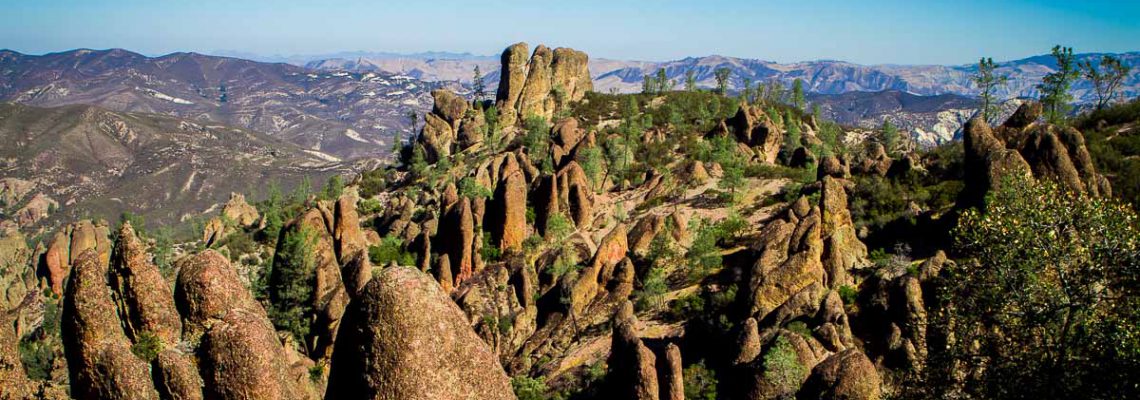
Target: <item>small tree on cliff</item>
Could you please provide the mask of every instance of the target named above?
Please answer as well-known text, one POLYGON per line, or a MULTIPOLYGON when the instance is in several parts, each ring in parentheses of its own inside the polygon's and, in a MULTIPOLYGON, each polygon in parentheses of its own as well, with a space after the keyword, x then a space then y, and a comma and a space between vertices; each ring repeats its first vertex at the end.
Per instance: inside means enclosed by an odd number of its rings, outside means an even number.
POLYGON ((313 317, 312 302, 316 263, 314 250, 316 243, 316 233, 304 225, 286 233, 269 275, 268 290, 270 304, 267 310, 271 321, 277 329, 289 332, 300 343, 305 343, 310 329, 310 322, 313 317))
POLYGON ((1049 122, 1057 124, 1062 122, 1071 107, 1070 104, 1074 98, 1069 92, 1073 82, 1079 75, 1079 71, 1076 66, 1072 48, 1057 45, 1052 50, 1052 54, 1056 61, 1057 65, 1056 71, 1046 75, 1037 87, 1041 94, 1040 100, 1045 108, 1046 117, 1049 122))
POLYGON ((1007 76, 995 74, 996 65, 991 58, 981 58, 978 64, 978 73, 971 77, 972 82, 980 89, 980 97, 982 101, 981 112, 984 120, 989 121, 995 116, 997 105, 994 97, 996 88, 1005 84, 1008 80, 1007 76))
POLYGON ((806 102, 804 90, 803 85, 803 80, 796 78, 793 83, 792 96, 792 102, 794 107, 798 110, 802 110, 806 102))
POLYGON ((480 102, 485 99, 486 95, 486 88, 484 78, 478 65, 477 64, 474 68, 473 86, 475 99, 476 101, 480 102))

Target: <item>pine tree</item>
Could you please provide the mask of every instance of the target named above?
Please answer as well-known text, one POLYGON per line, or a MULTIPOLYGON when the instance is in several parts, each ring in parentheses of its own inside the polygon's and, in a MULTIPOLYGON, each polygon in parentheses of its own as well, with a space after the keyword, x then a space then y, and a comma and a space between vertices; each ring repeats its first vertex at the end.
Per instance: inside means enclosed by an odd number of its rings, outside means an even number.
POLYGON ((690 92, 697 91, 697 87, 695 74, 695 70, 689 69, 691 70, 686 71, 685 78, 685 90, 690 92))
POLYGON ((1045 76, 1037 88, 1041 93, 1040 101, 1044 104, 1046 117, 1049 122, 1057 124, 1062 123, 1070 107, 1072 96, 1069 92, 1073 82, 1079 75, 1079 71, 1076 67, 1072 48, 1058 45, 1051 50, 1057 64, 1057 70, 1045 76))
POLYGON ((727 68, 717 68, 714 72, 714 76, 717 83, 717 93, 723 95, 727 93, 728 84, 728 80, 731 74, 731 70, 727 68))
POLYGON ((996 75, 994 72, 997 65, 993 62, 992 58, 981 58, 978 64, 978 72, 971 79, 976 86, 981 90, 980 95, 982 102, 981 110, 983 119, 987 121, 995 117, 997 105, 994 96, 996 87, 1003 85, 1008 81, 1008 77, 1003 75, 996 75))
POLYGON ((884 121, 881 129, 883 144, 889 154, 893 154, 899 144, 899 131, 888 119, 884 121))
POLYGON ((1111 55, 1104 55, 1101 60, 1099 68, 1089 61, 1078 64, 1083 73, 1084 77, 1092 83, 1097 95, 1097 100, 1096 109, 1099 110, 1109 105, 1116 96, 1119 89, 1125 79, 1130 74, 1132 67, 1122 63, 1120 59, 1111 55))
POLYGON ((474 68, 474 75, 473 79, 474 93, 475 99, 478 101, 482 101, 486 96, 486 89, 484 79, 481 73, 480 67, 477 64, 474 68))
POLYGON ((672 90, 673 88, 672 81, 668 79, 665 69, 659 68, 656 74, 655 82, 656 84, 656 93, 664 93, 672 90))
POLYGON ((802 80, 797 78, 793 81, 792 98, 792 102, 794 107, 799 110, 803 110, 805 102, 805 97, 802 80))

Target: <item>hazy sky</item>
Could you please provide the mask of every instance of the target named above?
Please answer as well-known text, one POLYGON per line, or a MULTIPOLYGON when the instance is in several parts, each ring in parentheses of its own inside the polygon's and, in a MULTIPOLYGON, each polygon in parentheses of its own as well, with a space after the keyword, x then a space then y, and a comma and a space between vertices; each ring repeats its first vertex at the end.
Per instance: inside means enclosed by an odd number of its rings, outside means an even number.
POLYGON ((648 60, 662 60, 717 54, 785 62, 834 58, 862 63, 935 64, 968 64, 984 54, 1003 61, 1044 53, 1055 44, 1071 45, 1078 52, 1119 52, 1140 50, 1140 0, 1017 1, 1013 0, 793 0, 763 1, 729 0, 674 1, 578 0, 480 1, 428 0, 379 1, 217 0, 0 0, 0 47, 36 54, 82 47, 100 49, 118 47, 153 55, 179 51, 211 52, 225 50, 271 55, 318 54, 355 50, 403 52, 448 51, 496 54, 511 43, 521 41, 579 48, 596 57, 648 60))

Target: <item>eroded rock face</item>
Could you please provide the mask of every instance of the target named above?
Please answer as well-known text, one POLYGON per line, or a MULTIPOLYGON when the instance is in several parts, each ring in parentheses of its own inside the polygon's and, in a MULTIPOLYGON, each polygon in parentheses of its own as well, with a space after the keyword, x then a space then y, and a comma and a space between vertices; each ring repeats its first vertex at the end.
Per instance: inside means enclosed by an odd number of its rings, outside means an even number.
POLYGON ((220 214, 242 227, 249 227, 255 225, 259 220, 260 216, 256 208, 246 202, 244 195, 239 193, 231 193, 231 196, 223 208, 220 214))
POLYGON ((725 134, 732 135, 739 142, 754 150, 755 154, 759 157, 761 162, 768 163, 775 163, 784 139, 784 133, 769 117, 761 107, 753 107, 747 104, 743 104, 734 116, 726 120, 709 134, 725 134))
POLYGON ((400 399, 515 399, 508 377, 485 343, 472 331, 460 310, 428 275, 414 269, 398 267, 385 269, 368 284, 359 302, 354 302, 345 315, 331 366, 327 398, 400 399))
POLYGON ((608 362, 607 384, 609 388, 609 394, 615 398, 643 400, 659 400, 659 385, 656 367, 656 357, 652 351, 644 345, 637 334, 638 326, 638 321, 633 312, 632 304, 627 301, 619 309, 614 318, 614 325, 610 355, 608 362))
POLYGON ((819 207, 812 207, 809 213, 800 220, 792 216, 769 223, 761 232, 760 257, 752 267, 750 289, 752 306, 750 314, 762 317, 775 309, 796 293, 813 284, 824 282, 826 273, 821 258, 824 252, 824 246, 821 235, 822 227, 821 212, 819 207))
POLYGON ((513 126, 531 114, 549 120, 559 110, 584 97, 585 93, 593 89, 592 82, 588 69, 588 57, 585 53, 567 48, 558 48, 553 50, 543 45, 537 45, 528 62, 527 57, 528 44, 518 43, 507 48, 502 55, 502 68, 496 102, 501 113, 503 126, 513 126))
POLYGON ((94 249, 87 249, 74 258, 74 267, 63 303, 61 332, 68 364, 72 395, 78 398, 123 399, 158 399, 158 394, 152 383, 147 362, 132 354, 130 341, 122 330, 110 288, 107 286, 108 266, 94 249))
POLYGON ((846 190, 840 180, 825 175, 822 179, 822 187, 820 199, 822 215, 822 230, 821 235, 824 242, 824 251, 822 262, 828 277, 827 284, 829 288, 835 289, 851 283, 849 271, 869 265, 866 246, 858 239, 848 206, 846 190))
POLYGON ((165 345, 173 347, 181 340, 182 323, 175 306, 171 289, 148 254, 144 245, 138 238, 129 222, 124 222, 119 231, 119 241, 113 254, 112 283, 122 302, 121 307, 126 317, 127 333, 136 339, 145 334, 155 334, 165 345))
POLYGON ((82 220, 59 230, 49 245, 44 260, 49 282, 53 293, 61 296, 63 288, 63 282, 70 272, 72 265, 80 254, 88 250, 95 250, 104 267, 109 263, 111 248, 111 243, 109 239, 109 229, 105 221, 82 220))
POLYGON ((881 380, 874 366, 863 353, 855 349, 849 349, 831 356, 814 367, 810 376, 801 389, 797 397, 803 399, 826 399, 875 400, 881 398, 881 380))
POLYGON ((527 63, 529 51, 529 45, 520 42, 512 45, 503 51, 501 58, 501 66, 500 81, 496 98, 497 107, 500 111, 503 126, 514 126, 518 120, 518 103, 525 84, 527 73, 527 63))
POLYGON ((214 251, 208 250, 179 261, 179 275, 175 293, 176 303, 183 316, 187 341, 201 343, 197 353, 204 386, 205 398, 276 399, 303 398, 304 390, 290 383, 286 376, 285 363, 281 344, 264 310, 243 285, 225 257, 214 251))
POLYGON ((1030 178, 1054 180, 1070 190, 1095 196, 1111 196, 1111 188, 1106 178, 1097 172, 1086 147, 1083 135, 1073 128, 1066 128, 1039 122, 1042 106, 1035 102, 1026 102, 1004 124, 992 130, 986 122, 977 117, 968 121, 965 127, 964 142, 966 146, 966 205, 974 206, 981 205, 986 193, 999 185, 1004 175, 1023 175, 1030 178))

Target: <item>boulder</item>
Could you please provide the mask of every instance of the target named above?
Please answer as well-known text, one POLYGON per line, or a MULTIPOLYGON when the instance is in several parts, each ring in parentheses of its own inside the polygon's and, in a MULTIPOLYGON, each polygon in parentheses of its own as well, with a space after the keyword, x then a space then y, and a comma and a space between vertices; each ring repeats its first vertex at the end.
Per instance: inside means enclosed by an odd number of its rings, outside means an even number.
POLYGON ((158 337, 165 346, 173 347, 181 341, 182 323, 174 303, 172 291, 156 265, 151 262, 151 257, 146 251, 145 245, 138 238, 129 222, 124 222, 118 233, 119 241, 114 250, 111 275, 113 287, 118 295, 121 312, 125 318, 124 325, 128 334, 137 341, 143 334, 152 334, 158 337))
POLYGON ((753 265, 750 274, 750 313, 761 318, 785 302, 795 294, 814 283, 823 283, 826 275, 821 259, 824 251, 824 246, 821 235, 821 213, 819 207, 813 207, 810 213, 796 224, 789 220, 775 220, 762 229, 759 243, 760 257, 753 265))
POLYGON ((834 289, 850 284, 851 280, 848 275, 851 270, 861 268, 869 264, 866 247, 858 238, 854 228, 852 217, 848 208, 846 189, 840 181, 829 176, 824 176, 822 180, 822 187, 820 199, 822 215, 822 230, 821 235, 824 242, 823 266, 828 276, 827 287, 834 289))
POLYGON ((811 374, 799 392, 797 398, 802 399, 835 399, 858 400, 876 400, 881 398, 881 380, 873 364, 863 353, 855 349, 848 349, 825 359, 813 368, 811 374))
POLYGON ((965 185, 961 198, 966 206, 978 206, 983 205, 985 195, 1000 185, 1003 175, 1019 176, 1029 179, 1032 175, 1030 167, 1023 157, 1016 151, 1007 149, 1005 145, 995 137, 989 125, 978 115, 966 122, 964 129, 963 143, 965 148, 964 159, 965 168, 963 177, 965 185))
POLYGON ((658 368, 662 371, 659 384, 661 392, 660 400, 684 400, 684 390, 683 367, 680 350, 677 345, 671 343, 666 346, 665 352, 664 363, 658 368))
POLYGON ((469 326, 461 311, 430 277, 415 269, 395 267, 385 269, 367 285, 359 301, 352 304, 346 313, 332 361, 326 398, 383 399, 515 399, 509 379, 492 353, 469 326))

